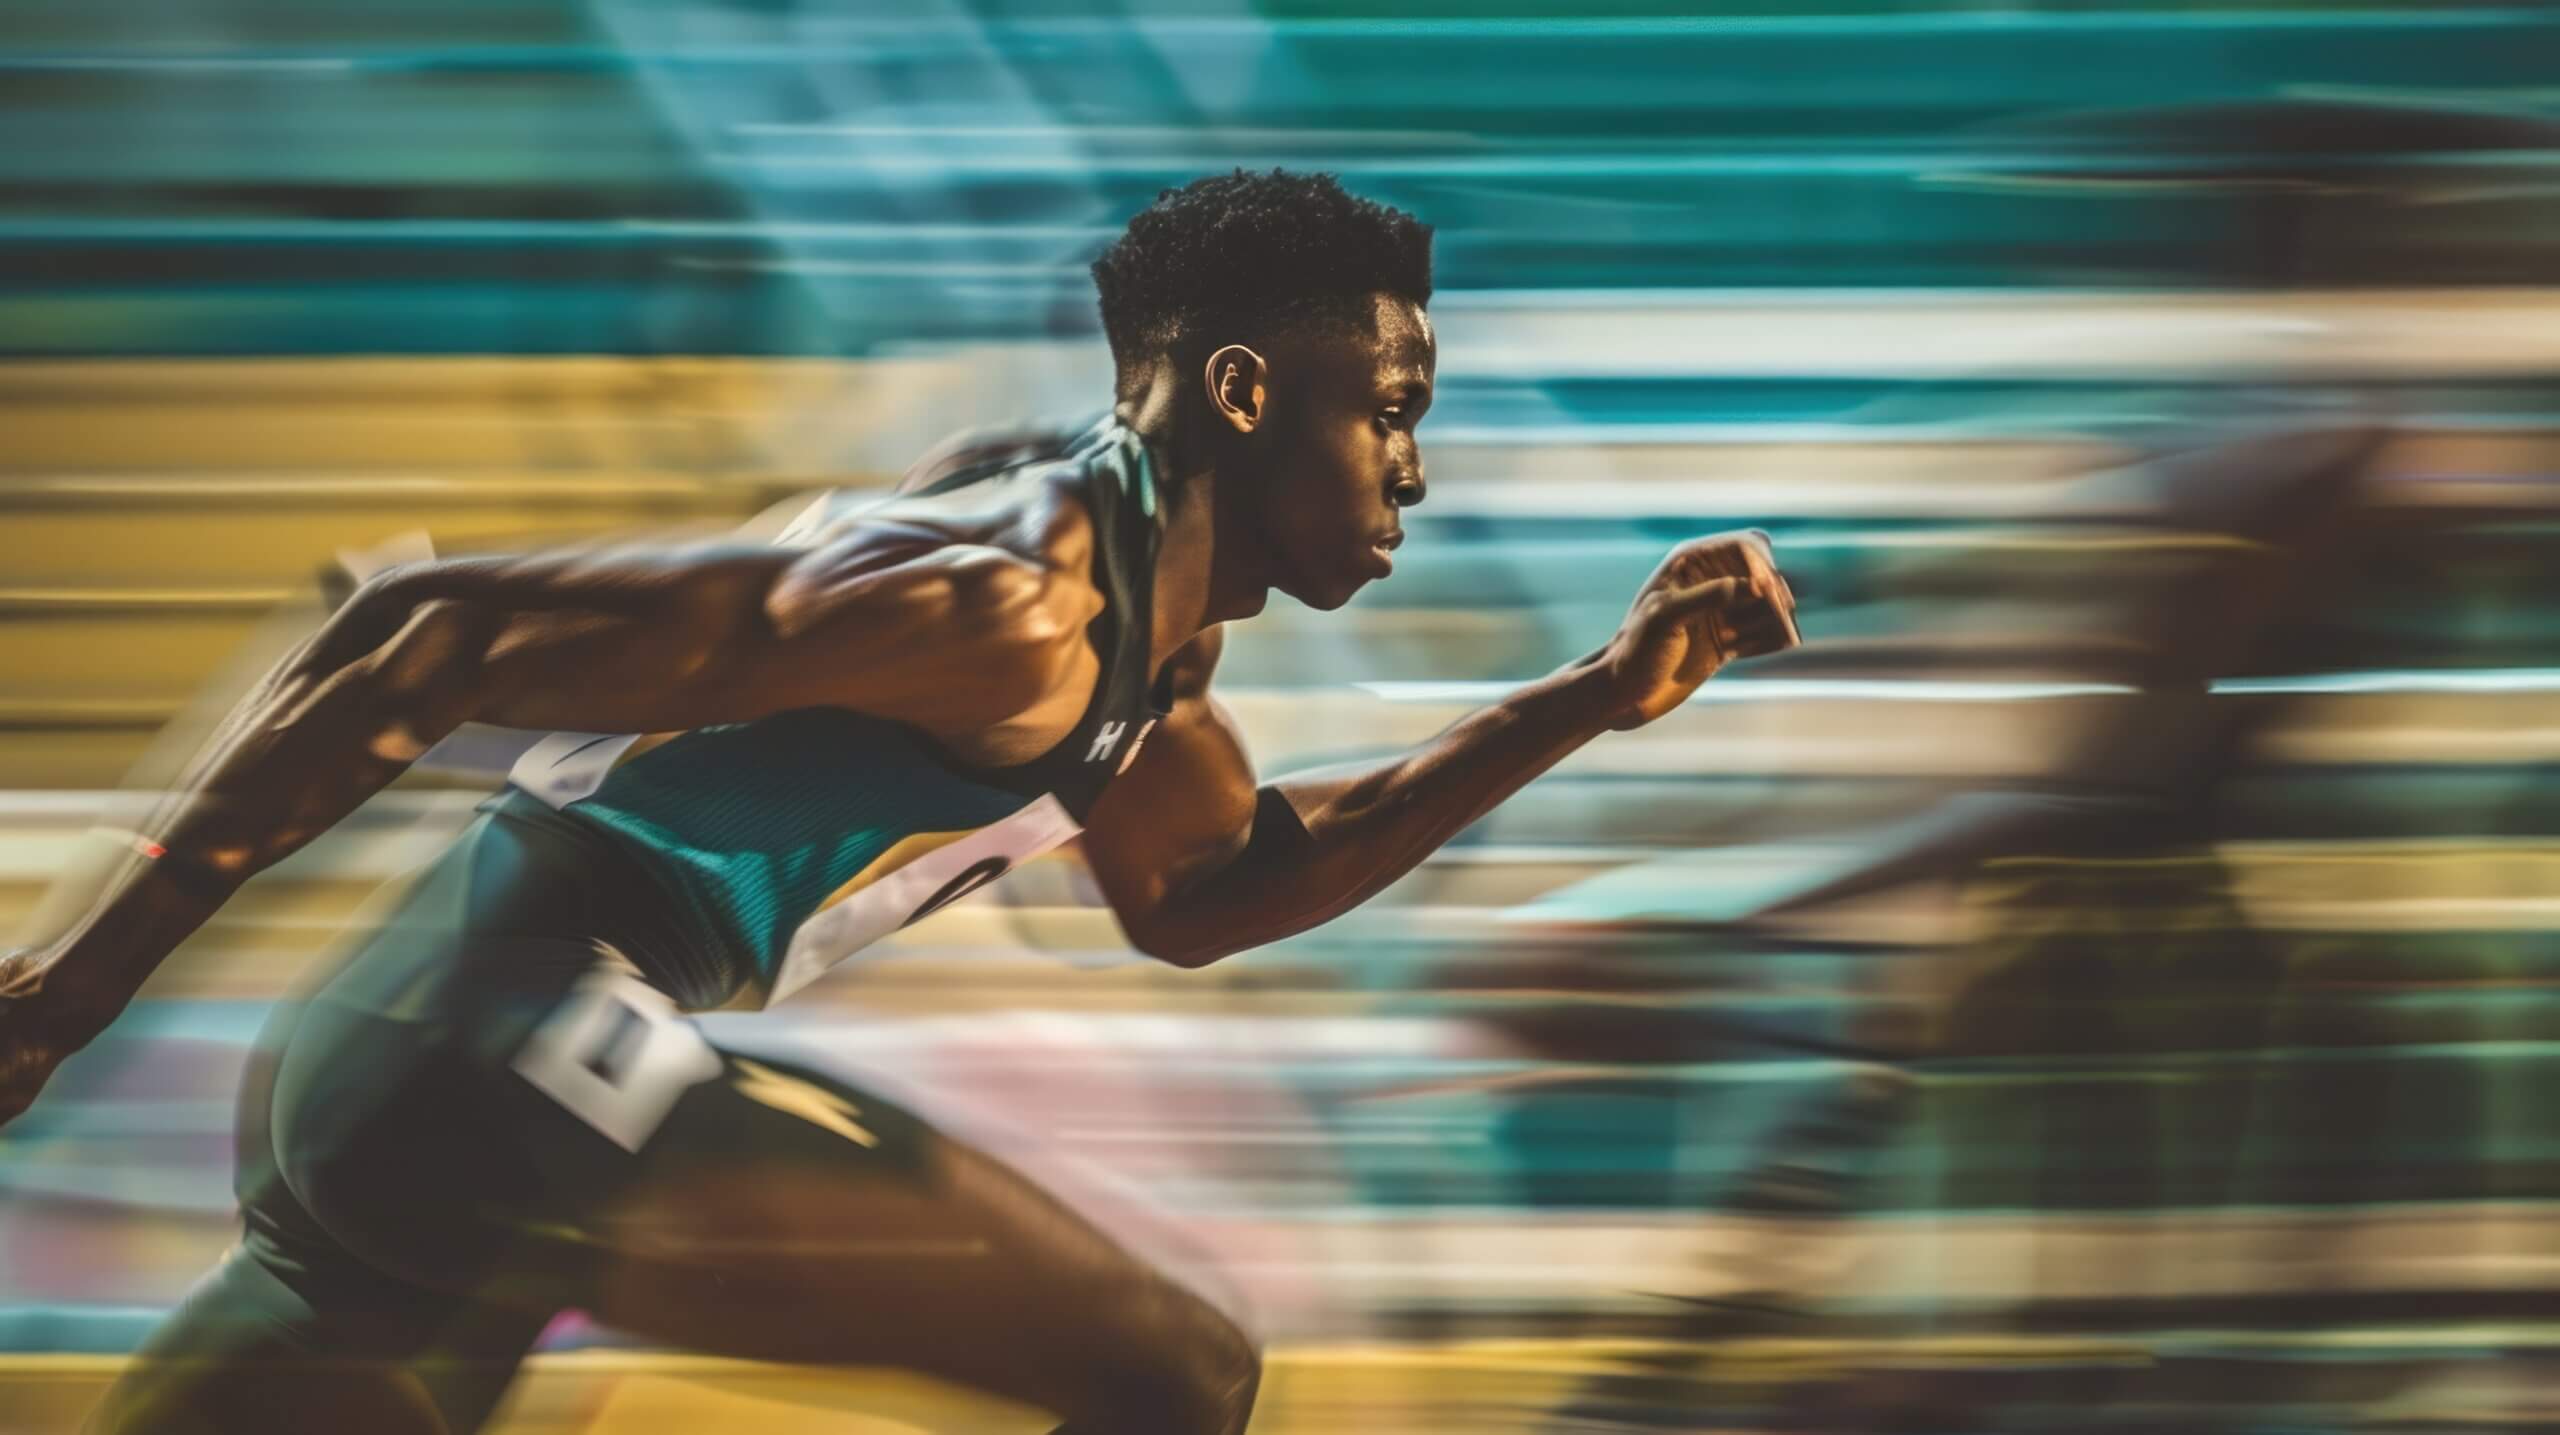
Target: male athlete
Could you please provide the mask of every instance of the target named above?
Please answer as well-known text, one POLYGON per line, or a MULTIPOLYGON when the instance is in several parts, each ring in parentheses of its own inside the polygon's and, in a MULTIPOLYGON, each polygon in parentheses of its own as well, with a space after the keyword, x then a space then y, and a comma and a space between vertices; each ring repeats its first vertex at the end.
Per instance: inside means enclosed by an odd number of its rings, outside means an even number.
POLYGON ((1259 1358, 1232 1320, 990 1157, 823 1073, 721 1051, 682 1012, 784 994, 847 953, 1075 833, 1133 945, 1190 967, 1312 927, 1360 903, 1583 742, 1670 712, 1726 661, 1794 643, 1792 600, 1757 535, 1702 539, 1673 550, 1607 644, 1404 755, 1365 770, 1258 786, 1233 723, 1208 695, 1223 624, 1257 614, 1273 590, 1329 611, 1387 572, 1425 483, 1414 431, 1434 396, 1428 228, 1314 175, 1211 177, 1160 197, 1093 266, 1118 377, 1112 414, 1074 437, 960 449, 920 468, 898 497, 771 544, 629 547, 414 564, 369 582, 233 713, 123 874, 65 937, 20 957, 0 1025, 0 1112, 22 1109, 55 1063, 103 1028, 156 963, 246 880, 330 827, 462 722, 654 737, 553 737, 338 969, 276 1020, 247 1086, 238 1162, 246 1235, 146 1346, 93 1420, 95 1430, 399 1434, 479 1429, 542 1326, 568 1307, 651 1339, 733 1356, 909 1368, 1053 1411, 1069 1433, 1235 1435, 1252 1407, 1259 1358))

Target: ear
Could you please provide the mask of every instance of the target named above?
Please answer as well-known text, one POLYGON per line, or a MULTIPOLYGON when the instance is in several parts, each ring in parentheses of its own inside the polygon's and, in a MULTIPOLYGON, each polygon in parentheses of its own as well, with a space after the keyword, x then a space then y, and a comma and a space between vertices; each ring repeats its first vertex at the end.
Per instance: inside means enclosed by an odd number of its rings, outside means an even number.
POLYGON ((1210 355, 1203 374, 1206 395, 1213 411, 1239 433, 1251 433, 1262 420, 1265 408, 1268 366, 1262 356, 1244 345, 1230 344, 1210 355))

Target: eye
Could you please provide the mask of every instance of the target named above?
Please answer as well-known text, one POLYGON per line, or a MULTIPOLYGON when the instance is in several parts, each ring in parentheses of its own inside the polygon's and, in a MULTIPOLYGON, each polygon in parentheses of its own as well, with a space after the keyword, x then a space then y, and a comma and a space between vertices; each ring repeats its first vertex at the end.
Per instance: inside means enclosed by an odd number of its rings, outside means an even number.
POLYGON ((1406 410, 1403 405, 1389 405, 1381 410, 1376 420, 1382 431, 1403 426, 1406 410))

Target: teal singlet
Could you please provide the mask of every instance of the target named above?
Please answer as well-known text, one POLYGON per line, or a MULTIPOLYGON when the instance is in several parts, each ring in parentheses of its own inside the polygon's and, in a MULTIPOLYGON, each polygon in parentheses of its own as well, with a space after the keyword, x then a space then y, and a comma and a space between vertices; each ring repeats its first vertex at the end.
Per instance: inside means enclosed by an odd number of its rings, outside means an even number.
POLYGON ((680 930, 649 946, 643 973, 691 1008, 717 1006, 738 996, 778 1000, 842 958, 1073 836, 1101 788, 1125 766, 1164 707, 1149 670, 1153 574, 1160 535, 1153 460, 1128 428, 1108 419, 1060 443, 1007 450, 944 472, 918 491, 939 493, 1032 466, 1065 466, 1089 507, 1096 535, 1092 575, 1105 604, 1087 630, 1101 667, 1091 702, 1073 732, 1039 758, 1017 766, 987 769, 958 761, 910 726, 837 708, 808 708, 643 743, 637 735, 554 734, 529 750, 510 773, 510 784, 631 854, 680 930))

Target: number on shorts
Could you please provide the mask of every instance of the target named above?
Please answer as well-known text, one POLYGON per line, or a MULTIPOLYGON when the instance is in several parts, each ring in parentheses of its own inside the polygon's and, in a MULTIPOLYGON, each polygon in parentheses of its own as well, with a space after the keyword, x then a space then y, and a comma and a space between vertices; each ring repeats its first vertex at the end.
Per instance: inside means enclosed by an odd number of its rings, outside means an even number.
POLYGON ((588 974, 515 1055, 513 1068, 576 1117, 627 1150, 637 1152, 667 1117, 686 1089, 721 1073, 720 1055, 665 995, 626 972, 600 968, 588 974))

